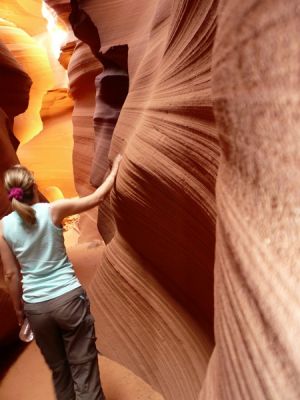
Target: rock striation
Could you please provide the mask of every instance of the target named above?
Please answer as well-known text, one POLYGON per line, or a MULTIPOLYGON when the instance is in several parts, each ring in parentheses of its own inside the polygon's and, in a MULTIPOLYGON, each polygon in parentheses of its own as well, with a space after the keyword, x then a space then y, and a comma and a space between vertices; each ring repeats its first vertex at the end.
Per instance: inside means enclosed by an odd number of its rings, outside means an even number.
MULTIPOLYGON (((96 321, 98 347, 105 356, 118 362, 143 379, 167 400, 276 400, 300 398, 299 383, 299 349, 295 344, 300 333, 299 296, 299 172, 300 158, 298 134, 299 84, 299 7, 296 0, 284 3, 278 0, 249 1, 227 0, 155 0, 146 2, 134 0, 48 0, 47 4, 54 8, 66 25, 73 29, 76 39, 70 34, 59 59, 69 74, 70 93, 74 101, 72 117, 74 146, 73 161, 75 187, 79 195, 86 195, 102 182, 115 155, 121 152, 124 156, 111 194, 99 208, 84 215, 80 222, 81 241, 95 241, 94 246, 78 247, 84 261, 89 251, 93 261, 81 276, 89 281, 88 289, 96 321), (100 251, 97 225, 106 245, 100 251)), ((16 157, 11 133, 13 118, 26 109, 31 80, 4 46, 0 46, 0 67, 8 79, 0 84, 12 88, 7 99, 0 98, 1 145, 7 150, 0 169, 16 157)), ((12 34, 21 38, 19 18, 21 7, 17 0, 12 0, 16 25, 1 20, 0 32, 6 41, 12 34)), ((42 136, 35 139, 38 149, 43 146, 42 136)), ((6 212, 8 204, 1 202, 1 212, 6 212)), ((25 13, 32 22, 34 11, 25 13)))
POLYGON ((264 400, 298 399, 300 395, 300 358, 298 340, 300 333, 299 291, 300 229, 299 206, 300 153, 299 130, 299 96, 300 50, 298 42, 299 30, 299 4, 296 0, 284 4, 279 1, 243 1, 221 1, 219 10, 218 27, 213 56, 213 96, 222 154, 216 190, 218 213, 215 274, 215 327, 216 345, 209 367, 205 385, 200 400, 260 399, 264 400))
POLYGON ((0 12, 1 18, 11 22, 16 26, 22 30, 26 32, 31 36, 35 37, 45 32, 46 26, 46 20, 42 17, 41 10, 41 0, 27 0, 26 2, 19 0, 9 0, 9 2, 3 1, 0 4, 0 12))
MULTIPOLYGON (((148 382, 168 399, 196 399, 199 393, 213 345, 212 325, 213 317, 213 273, 216 213, 214 191, 219 155, 219 148, 212 106, 211 85, 211 55, 216 26, 216 2, 177 2, 172 6, 171 1, 155 2, 89 1, 71 5, 77 9, 71 25, 86 35, 84 39, 97 57, 119 46, 128 46, 127 66, 129 79, 129 90, 117 121, 109 147, 109 160, 121 151, 124 156, 114 190, 111 197, 112 211, 116 225, 116 230, 102 257, 89 290, 96 314, 96 321, 100 349, 108 356, 122 363, 148 382)), ((98 141, 99 157, 94 164, 93 177, 100 178, 105 164, 105 144, 98 141)), ((101 99, 97 95, 95 109, 104 114, 101 99)))

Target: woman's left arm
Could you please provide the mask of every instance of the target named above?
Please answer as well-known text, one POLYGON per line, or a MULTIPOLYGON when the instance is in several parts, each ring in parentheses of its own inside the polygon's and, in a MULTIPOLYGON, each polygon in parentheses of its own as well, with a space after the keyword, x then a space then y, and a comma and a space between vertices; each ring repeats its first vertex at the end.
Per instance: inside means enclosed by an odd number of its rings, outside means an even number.
POLYGON ((0 221, 0 252, 3 268, 4 279, 13 303, 19 325, 22 325, 24 318, 24 314, 22 300, 22 292, 20 278, 19 265, 16 259, 9 246, 3 237, 1 223, 0 221))

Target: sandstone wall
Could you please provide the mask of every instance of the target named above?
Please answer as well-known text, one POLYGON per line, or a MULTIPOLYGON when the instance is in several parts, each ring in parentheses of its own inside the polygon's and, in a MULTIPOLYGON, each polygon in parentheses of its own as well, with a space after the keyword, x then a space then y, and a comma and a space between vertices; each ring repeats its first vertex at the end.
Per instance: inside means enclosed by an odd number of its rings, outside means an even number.
MULTIPOLYGON (((105 251, 89 289, 95 315, 100 349, 108 356, 124 364, 155 387, 168 399, 197 399, 205 373, 213 342, 212 328, 213 312, 213 271, 215 236, 215 211, 214 190, 219 151, 212 107, 210 80, 211 53, 216 24, 216 2, 157 2, 106 2, 86 1, 78 3, 79 9, 71 21, 76 30, 84 30, 83 20, 89 25, 85 32, 95 32, 90 23, 90 18, 98 32, 98 41, 87 34, 85 39, 97 57, 120 45, 128 45, 129 92, 121 111, 112 139, 109 156, 110 160, 121 150, 124 156, 111 200, 117 231, 105 251), (81 24, 76 24, 76 15, 81 24)), ((96 109, 101 107, 96 97, 96 109)), ((98 158, 98 165, 106 161, 98 158)), ((96 163, 94 169, 95 176, 98 168, 96 163)))
MULTIPOLYGON (((76 188, 82 196, 92 190, 90 183, 98 186, 115 154, 123 152, 123 159, 114 189, 98 214, 99 228, 107 243, 89 287, 92 308, 95 315, 99 349, 107 356, 123 364, 148 382, 169 400, 251 400, 294 400, 299 398, 299 352, 297 344, 300 324, 298 292, 299 234, 299 97, 299 8, 296 0, 283 3, 278 0, 219 1, 209 0, 156 0, 145 2, 134 0, 88 0, 82 1, 48 0, 66 22, 71 11, 71 23, 78 40, 66 45, 67 56, 61 58, 69 73, 70 88, 75 104, 73 115, 74 133, 74 167, 76 188), (124 97, 122 81, 128 72, 129 88, 125 102, 115 107, 114 99, 124 97), (215 187, 221 147, 221 155, 215 197, 215 187), (213 267, 215 263, 215 280, 213 300, 213 267)), ((25 109, 30 82, 13 60, 5 56, 5 69, 19 78, 11 83, 23 89, 17 103, 9 101, 10 113, 5 108, 9 124, 15 115, 25 109)), ((95 228, 97 216, 95 211, 81 226, 83 239, 92 240, 99 235, 95 228)), ((14 152, 6 134, 1 139, 13 158, 14 152)))
POLYGON ((298 1, 246 1, 231 0, 221 2, 218 21, 218 28, 213 57, 213 94, 222 150, 222 155, 217 185, 218 223, 217 228, 215 276, 215 326, 216 344, 201 400, 261 399, 268 400, 294 400, 300 398, 300 358, 298 342, 300 331, 299 283, 300 229, 299 206, 300 151, 299 130, 299 102, 300 50, 298 38, 300 31, 298 1))

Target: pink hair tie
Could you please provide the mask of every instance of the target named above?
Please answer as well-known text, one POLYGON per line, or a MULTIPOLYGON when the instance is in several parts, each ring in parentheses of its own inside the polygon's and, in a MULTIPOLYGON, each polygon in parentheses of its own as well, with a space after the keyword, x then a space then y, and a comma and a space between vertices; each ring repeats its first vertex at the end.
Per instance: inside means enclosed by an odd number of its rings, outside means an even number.
POLYGON ((14 187, 9 190, 8 195, 9 200, 12 200, 14 198, 19 201, 23 199, 24 193, 23 189, 19 187, 14 187))

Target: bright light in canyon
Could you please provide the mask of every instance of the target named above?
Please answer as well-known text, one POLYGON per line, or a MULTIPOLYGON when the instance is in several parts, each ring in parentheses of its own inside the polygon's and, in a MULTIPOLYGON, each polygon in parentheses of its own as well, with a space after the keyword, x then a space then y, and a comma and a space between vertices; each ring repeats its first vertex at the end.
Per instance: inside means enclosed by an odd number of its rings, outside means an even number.
POLYGON ((57 59, 59 58, 60 52, 61 47, 66 40, 67 35, 67 31, 62 28, 62 27, 58 25, 57 20, 57 15, 53 9, 46 4, 47 3, 42 2, 42 13, 43 17, 47 20, 47 29, 49 33, 51 40, 51 46, 54 57, 57 59))

